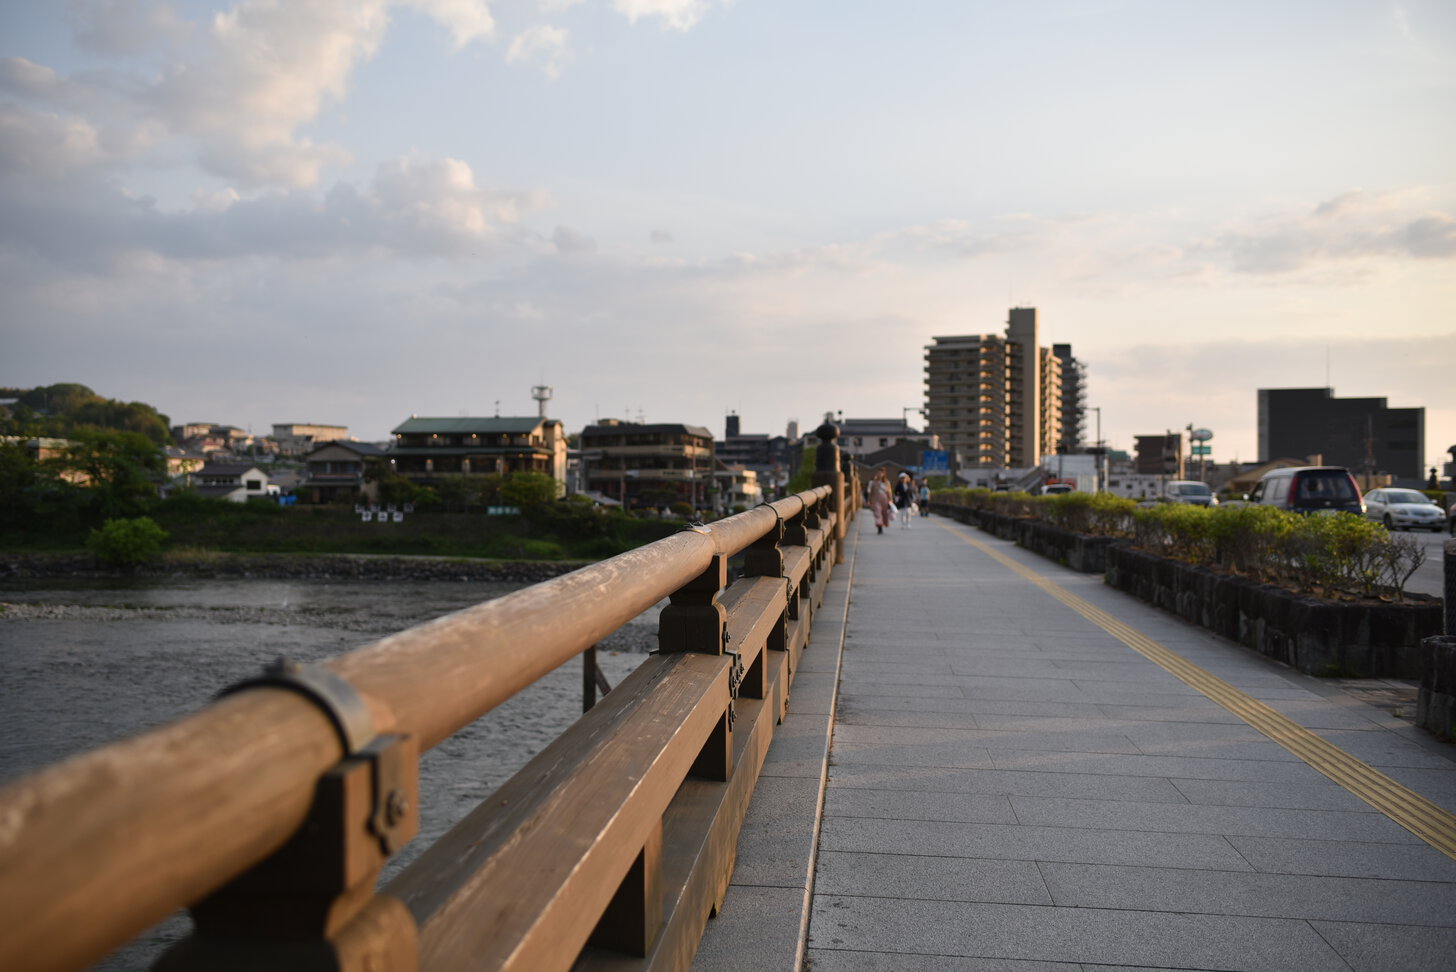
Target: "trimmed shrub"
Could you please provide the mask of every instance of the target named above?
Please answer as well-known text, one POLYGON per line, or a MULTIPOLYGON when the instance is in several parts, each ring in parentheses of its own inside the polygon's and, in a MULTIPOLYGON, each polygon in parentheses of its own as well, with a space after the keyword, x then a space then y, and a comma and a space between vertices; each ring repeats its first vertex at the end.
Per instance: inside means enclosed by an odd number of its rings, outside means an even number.
POLYGON ((87 539, 86 546, 102 565, 130 570, 157 558, 167 534, 151 517, 141 517, 106 520, 102 527, 92 530, 87 539))

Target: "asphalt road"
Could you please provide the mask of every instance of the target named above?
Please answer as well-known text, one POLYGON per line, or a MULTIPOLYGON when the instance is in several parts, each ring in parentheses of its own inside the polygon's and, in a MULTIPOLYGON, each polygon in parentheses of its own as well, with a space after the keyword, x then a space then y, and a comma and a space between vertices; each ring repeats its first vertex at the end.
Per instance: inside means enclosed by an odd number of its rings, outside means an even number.
POLYGON ((1426 551, 1426 560, 1407 583, 1406 589, 1413 592, 1441 596, 1444 589, 1444 558, 1443 547, 1446 542, 1453 539, 1445 533, 1434 533, 1425 531, 1400 534, 1414 536, 1426 551))

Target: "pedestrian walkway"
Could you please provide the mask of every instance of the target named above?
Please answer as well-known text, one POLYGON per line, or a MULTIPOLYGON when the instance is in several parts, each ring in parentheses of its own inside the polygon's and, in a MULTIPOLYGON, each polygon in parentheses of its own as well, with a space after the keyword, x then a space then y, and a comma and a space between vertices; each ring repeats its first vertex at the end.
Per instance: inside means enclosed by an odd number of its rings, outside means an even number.
POLYGON ((838 595, 847 599, 841 646, 816 623, 810 690, 824 712, 785 726, 770 753, 761 790, 773 795, 789 779, 796 797, 756 799, 740 845, 740 863, 722 915, 711 924, 694 968, 853 970, 1272 970, 1452 970, 1456 963, 1456 754, 1408 722, 1327 683, 1297 674, 1078 574, 961 524, 935 517, 877 535, 862 514, 838 595), (807 951, 795 952, 786 915, 797 901, 809 901, 807 951), (827 776, 821 819, 800 802, 817 775, 827 776), (833 732, 826 773, 814 726, 833 732))

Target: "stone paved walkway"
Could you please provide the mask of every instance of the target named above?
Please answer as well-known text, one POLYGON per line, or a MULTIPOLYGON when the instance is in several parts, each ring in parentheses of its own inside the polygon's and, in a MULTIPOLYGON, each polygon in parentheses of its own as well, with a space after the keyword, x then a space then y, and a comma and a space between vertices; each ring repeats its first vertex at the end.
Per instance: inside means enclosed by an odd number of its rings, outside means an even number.
POLYGON ((1029 972, 1087 970, 1456 970, 1456 862, 1149 658, 1095 619, 1111 618, 1325 739, 1414 793, 1456 812, 1456 752, 1358 694, 1290 671, 1117 592, 967 526, 934 517, 877 536, 865 515, 816 625, 790 719, 776 740, 740 846, 739 866, 722 915, 710 923, 695 969, 938 970, 1029 972), (812 794, 825 781, 821 818, 812 794))

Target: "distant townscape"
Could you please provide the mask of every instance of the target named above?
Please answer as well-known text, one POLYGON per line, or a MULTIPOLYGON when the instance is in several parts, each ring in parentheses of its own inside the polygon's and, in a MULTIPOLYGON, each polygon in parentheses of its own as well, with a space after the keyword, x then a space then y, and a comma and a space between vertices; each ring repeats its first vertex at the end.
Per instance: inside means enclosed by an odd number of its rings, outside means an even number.
MULTIPOLYGON (((493 484, 530 475, 560 496, 579 495, 605 506, 686 510, 721 516, 786 494, 818 438, 791 418, 781 434, 743 431, 738 414, 726 414, 721 434, 687 421, 653 422, 603 419, 574 431, 549 416, 550 386, 534 386, 537 415, 402 418, 385 442, 359 442, 345 422, 278 422, 266 436, 224 423, 191 421, 176 426, 149 405, 112 401, 82 385, 64 384, 32 389, 0 389, 5 446, 35 463, 88 452, 75 446, 109 429, 98 448, 154 449, 159 490, 191 489, 199 495, 237 501, 273 498, 284 504, 406 505, 433 500, 456 506, 489 505, 493 484)), ((1036 308, 1012 308, 1002 333, 933 336, 924 351, 924 404, 892 417, 824 416, 836 429, 840 451, 868 472, 881 468, 944 484, 1012 490, 1109 492, 1135 499, 1161 498, 1172 481, 1198 481, 1225 495, 1242 494, 1274 467, 1328 464, 1349 467, 1365 490, 1391 485, 1437 489, 1456 485, 1456 446, 1443 470, 1423 469, 1424 408, 1390 408, 1383 398, 1337 399, 1329 388, 1261 389, 1257 392, 1259 460, 1245 463, 1212 461, 1213 429, 1165 428, 1137 436, 1131 452, 1112 448, 1101 437, 1100 408, 1088 402, 1088 369, 1067 344, 1040 345, 1036 308)), ((91 474, 79 460, 65 477, 81 486, 91 474)))

